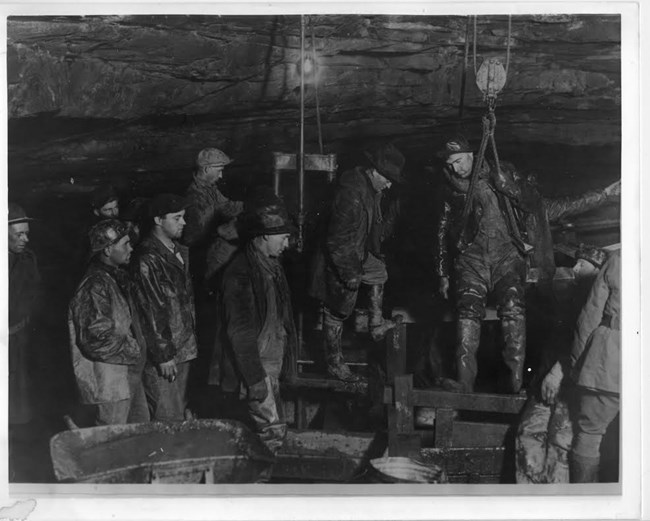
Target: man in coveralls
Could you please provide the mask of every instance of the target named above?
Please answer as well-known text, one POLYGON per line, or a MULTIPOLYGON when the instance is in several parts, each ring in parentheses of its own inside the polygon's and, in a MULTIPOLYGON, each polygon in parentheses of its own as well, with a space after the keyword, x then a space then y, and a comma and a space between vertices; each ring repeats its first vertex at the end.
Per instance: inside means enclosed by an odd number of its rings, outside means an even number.
POLYGON ((473 392, 477 369, 476 356, 488 293, 494 292, 505 344, 503 358, 510 372, 507 391, 515 394, 521 391, 526 342, 526 328, 524 290, 528 255, 532 266, 538 270, 540 286, 549 283, 555 271, 549 222, 594 208, 620 193, 620 183, 615 183, 602 190, 590 192, 574 197, 542 199, 532 177, 522 177, 510 163, 502 162, 499 168, 485 160, 479 167, 471 201, 467 196, 474 163, 474 152, 464 136, 460 135, 447 140, 438 156, 445 160, 445 189, 437 237, 436 272, 440 280, 440 292, 446 299, 450 288, 451 254, 455 254, 453 269, 456 286, 457 326, 456 362, 457 366, 457 391, 473 392))

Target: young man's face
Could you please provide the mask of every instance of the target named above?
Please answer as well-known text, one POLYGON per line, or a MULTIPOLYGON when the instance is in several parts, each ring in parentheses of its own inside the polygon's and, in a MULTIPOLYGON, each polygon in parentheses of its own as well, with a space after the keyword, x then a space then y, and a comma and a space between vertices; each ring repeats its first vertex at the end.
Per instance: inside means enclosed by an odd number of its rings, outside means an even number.
POLYGON ((160 227, 163 233, 170 239, 180 239, 182 235, 183 230, 186 223, 184 219, 185 210, 178 211, 180 212, 166 214, 162 217, 156 217, 155 220, 156 224, 160 227))
POLYGON ((29 241, 29 224, 27 222, 23 223, 12 224, 8 225, 8 246, 10 251, 17 254, 22 253, 25 249, 29 241))
POLYGON ((108 248, 107 255, 109 263, 115 266, 119 266, 128 264, 133 250, 128 233, 117 242, 108 248))
POLYGON ((392 186, 392 182, 387 178, 383 176, 375 169, 373 169, 373 173, 371 177, 371 181, 376 191, 379 192, 388 189, 392 186))
POLYGON ((203 167, 202 168, 202 175, 205 180, 211 183, 215 183, 222 177, 224 168, 223 165, 208 165, 203 167))
POLYGON ((473 164, 473 153, 469 152, 463 152, 450 155, 446 161, 447 168, 456 176, 463 179, 468 177, 471 173, 473 164))
POLYGON ((113 219, 119 217, 119 202, 116 200, 112 200, 103 205, 101 208, 93 210, 98 217, 105 219, 113 219))
POLYGON ((268 257, 276 258, 280 256, 282 252, 288 248, 290 234, 286 233, 285 234, 269 235, 262 236, 262 250, 268 257))

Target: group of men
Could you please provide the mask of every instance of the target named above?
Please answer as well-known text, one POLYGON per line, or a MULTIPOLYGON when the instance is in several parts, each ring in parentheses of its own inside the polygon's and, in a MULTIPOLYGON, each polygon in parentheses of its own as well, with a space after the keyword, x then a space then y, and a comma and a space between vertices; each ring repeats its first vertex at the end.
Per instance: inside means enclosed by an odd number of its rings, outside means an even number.
MULTIPOLYGON (((157 420, 178 421, 192 417, 187 405, 188 370, 197 353, 195 289, 209 286, 217 289, 217 329, 208 380, 225 391, 238 394, 246 405, 251 425, 272 450, 278 449, 287 430, 278 389, 286 355, 296 350, 296 336, 290 292, 280 259, 295 229, 280 198, 267 194, 242 202, 229 200, 217 185, 231 159, 219 149, 211 148, 199 152, 196 172, 185 197, 164 193, 139 203, 126 223, 112 194, 98 196, 94 204, 97 221, 88 231, 88 265, 69 305, 69 326, 73 365, 82 402, 96 406, 96 424, 157 420)), ((543 199, 532 177, 521 176, 510 164, 475 161, 473 149, 462 135, 448 139, 438 154, 444 164, 443 204, 437 231, 437 253, 431 264, 438 277, 441 296, 448 300, 454 291, 457 312, 456 377, 450 384, 455 391, 472 393, 477 372, 476 356, 488 293, 495 295, 504 338, 504 360, 511 373, 508 392, 520 392, 526 343, 525 292, 526 276, 534 271, 544 299, 555 269, 549 222, 599 206, 621 192, 619 183, 575 198, 543 199)), ((405 158, 393 144, 369 147, 356 167, 340 174, 328 221, 315 254, 308 293, 322 302, 324 311, 324 359, 328 374, 347 383, 361 378, 344 362, 341 341, 344 323, 354 310, 361 287, 367 288, 369 299, 369 331, 373 341, 380 341, 396 323, 383 317, 383 289, 389 275, 381 244, 394 230, 396 212, 382 212, 382 194, 394 183, 402 183, 405 158)), ((577 423, 585 432, 576 440, 576 462, 592 456, 599 443, 595 417, 606 407, 609 421, 617 409, 618 373, 606 366, 607 384, 580 376, 576 382, 587 390, 577 423)), ((609 333, 598 349, 617 352, 618 305, 616 254, 601 272, 608 275, 602 289, 611 300, 596 321, 583 319, 584 328, 571 359, 578 376, 585 374, 592 330, 606 326, 609 333)), ((10 205, 10 228, 27 221, 23 212, 10 205)), ((607 362, 616 363, 613 353, 607 362)))

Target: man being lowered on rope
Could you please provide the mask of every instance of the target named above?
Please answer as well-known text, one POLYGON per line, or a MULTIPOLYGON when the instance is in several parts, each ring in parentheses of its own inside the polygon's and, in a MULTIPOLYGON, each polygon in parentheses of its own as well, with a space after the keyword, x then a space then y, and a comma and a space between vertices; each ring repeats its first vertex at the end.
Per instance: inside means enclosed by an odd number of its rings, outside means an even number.
POLYGON ((526 341, 524 285, 526 280, 527 258, 537 271, 539 284, 548 285, 553 277, 555 268, 549 222, 595 208, 620 194, 620 180, 602 190, 589 192, 580 196, 551 199, 542 198, 532 177, 522 177, 510 163, 483 161, 486 138, 481 145, 475 165, 474 151, 464 136, 457 136, 447 140, 438 156, 445 160, 445 184, 438 227, 435 268, 442 296, 447 300, 450 287, 450 276, 453 272, 457 312, 457 343, 456 347, 457 381, 449 385, 456 391, 473 392, 477 369, 476 357, 488 293, 494 293, 505 345, 503 356, 510 373, 507 392, 516 393, 521 391, 526 341))

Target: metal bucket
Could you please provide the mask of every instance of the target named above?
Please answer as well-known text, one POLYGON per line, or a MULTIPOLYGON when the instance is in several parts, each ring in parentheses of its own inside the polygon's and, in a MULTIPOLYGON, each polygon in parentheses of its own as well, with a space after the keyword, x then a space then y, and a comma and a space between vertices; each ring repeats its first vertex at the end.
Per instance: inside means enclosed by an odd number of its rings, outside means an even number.
POLYGON ((444 470, 435 464, 425 465, 407 457, 384 457, 370 460, 372 481, 376 483, 448 483, 444 470))

